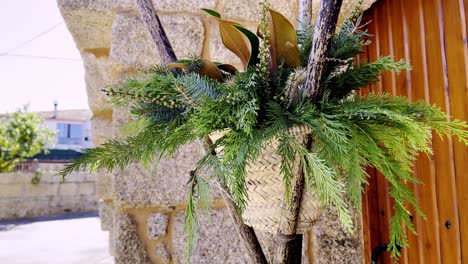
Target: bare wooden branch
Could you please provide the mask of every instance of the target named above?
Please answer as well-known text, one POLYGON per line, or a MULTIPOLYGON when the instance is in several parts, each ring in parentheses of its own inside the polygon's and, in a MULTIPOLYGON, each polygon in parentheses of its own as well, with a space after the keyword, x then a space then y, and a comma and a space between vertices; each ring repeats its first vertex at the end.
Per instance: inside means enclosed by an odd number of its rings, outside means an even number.
MULTIPOLYGON (((294 166, 294 177, 291 182, 291 187, 290 200, 285 202, 277 234, 277 242, 276 246, 275 259, 274 263, 282 264, 301 263, 302 253, 302 235, 295 234, 296 232, 299 216, 302 197, 305 183, 303 170, 299 159, 295 159, 298 160, 294 166)), ((302 143, 310 150, 312 143, 312 139, 310 136, 306 136, 302 139, 302 143)))
POLYGON ((175 53, 169 41, 162 25, 159 18, 156 13, 154 6, 151 0, 136 0, 137 5, 142 18, 144 21, 155 44, 161 58, 163 64, 168 64, 173 62, 177 60, 175 53))
POLYGON ((311 23, 312 17, 312 0, 300 0, 299 3, 299 21, 301 22, 300 25, 301 29, 305 29, 303 27, 308 25, 311 23))
MULTIPOLYGON (((319 15, 314 30, 313 44, 307 67, 306 80, 303 90, 303 95, 315 101, 322 96, 323 92, 320 88, 327 64, 327 58, 331 45, 331 41, 333 37, 342 3, 342 0, 322 0, 320 6, 319 15)), ((296 165, 291 185, 290 203, 285 203, 277 235, 277 244, 274 263, 284 264, 297 263, 301 263, 301 253, 302 239, 296 233, 301 201, 304 188, 304 174, 300 165, 296 165)), ((301 1, 302 8, 300 15, 303 20, 309 19, 305 10, 307 3, 306 1, 301 1)), ((303 142, 310 150, 312 143, 311 137, 307 137, 303 142)))
POLYGON ((226 204, 228 210, 234 221, 234 225, 237 231, 241 238, 244 242, 252 263, 259 264, 267 264, 267 261, 257 237, 255 233, 253 228, 244 224, 242 219, 238 212, 239 211, 232 200, 228 195, 226 186, 220 186, 223 198, 226 204))
MULTIPOLYGON (((175 53, 169 41, 153 5, 151 0, 136 0, 139 11, 150 33, 160 55, 163 64, 168 64, 177 60, 175 53)), ((240 216, 239 211, 228 195, 228 189, 220 184, 225 202, 229 212, 234 221, 235 226, 250 255, 252 263, 259 264, 267 264, 266 258, 262 250, 259 242, 253 228, 244 225, 240 216)), ((207 152, 213 143, 209 137, 203 139, 204 147, 207 152)))
POLYGON ((322 96, 324 91, 320 88, 323 81, 323 76, 326 71, 327 61, 326 59, 328 55, 331 45, 331 41, 333 37, 335 30, 340 10, 342 4, 342 0, 321 0, 318 18, 314 30, 313 43, 312 50, 309 57, 307 68, 306 82, 303 91, 303 95, 314 101, 318 100, 322 96))
MULTIPOLYGON (((323 77, 326 71, 327 59, 342 3, 342 0, 322 0, 320 6, 319 15, 314 30, 313 44, 307 67, 306 80, 303 90, 303 95, 315 101, 322 96, 323 92, 320 88, 323 77)), ((284 264, 297 263, 301 263, 301 245, 302 239, 296 235, 296 231, 304 187, 304 173, 300 164, 296 164, 293 178, 291 184, 291 191, 289 203, 285 203, 282 214, 277 236, 277 244, 274 263, 284 264)), ((312 144, 311 136, 303 139, 303 143, 310 149, 312 144)), ((301 1, 301 5, 304 5, 300 15, 307 16, 304 9, 307 4, 305 1, 301 1)), ((300 17, 304 20, 309 18, 300 17)))
MULTIPOLYGON (((238 233, 245 245, 252 262, 256 264, 267 264, 267 260, 256 235, 253 228, 243 224, 243 220, 242 220, 237 207, 234 203, 229 195, 229 189, 223 184, 219 183, 220 189, 227 208, 234 222, 235 227, 238 233)), ((211 151, 211 147, 213 144, 212 140, 208 137, 203 138, 203 145, 206 152, 211 151)), ((212 155, 216 155, 215 151, 212 151, 212 155)))

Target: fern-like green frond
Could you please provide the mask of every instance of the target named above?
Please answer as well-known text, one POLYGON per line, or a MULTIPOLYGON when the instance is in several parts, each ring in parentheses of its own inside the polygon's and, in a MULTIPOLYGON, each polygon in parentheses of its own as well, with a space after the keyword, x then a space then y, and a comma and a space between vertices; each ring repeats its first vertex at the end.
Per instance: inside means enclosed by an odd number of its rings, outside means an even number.
POLYGON ((156 154, 157 147, 161 141, 163 127, 153 126, 150 125, 136 135, 128 137, 124 141, 110 140, 98 147, 84 150, 84 155, 75 160, 58 173, 63 177, 64 177, 74 171, 85 170, 91 171, 104 169, 111 171, 117 168, 123 169, 133 162, 138 162, 148 160, 152 160, 156 154))
POLYGON ((399 73, 404 70, 411 70, 410 66, 402 60, 395 62, 391 56, 383 57, 373 62, 368 63, 364 62, 363 63, 350 65, 344 72, 338 72, 330 75, 324 84, 324 89, 330 91, 330 99, 335 99, 333 98, 341 99, 349 95, 352 91, 356 90, 379 81, 379 77, 383 71, 391 71, 397 73, 399 73))

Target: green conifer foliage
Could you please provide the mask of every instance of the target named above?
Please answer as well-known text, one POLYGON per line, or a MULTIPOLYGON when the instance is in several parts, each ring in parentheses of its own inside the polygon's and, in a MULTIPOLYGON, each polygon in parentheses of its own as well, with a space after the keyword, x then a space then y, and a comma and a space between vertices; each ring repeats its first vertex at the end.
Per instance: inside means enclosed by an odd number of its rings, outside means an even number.
MULTIPOLYGON (((214 178, 229 190, 229 194, 239 209, 243 210, 247 197, 245 182, 247 164, 256 160, 265 143, 273 139, 279 141, 278 154, 282 157, 281 172, 285 181, 287 199, 295 158, 300 158, 307 186, 315 189, 322 205, 336 206, 343 227, 351 231, 353 225, 346 200, 350 200, 353 206, 359 209, 364 185, 369 177, 365 170, 366 165, 374 167, 382 173, 390 184, 390 194, 395 202, 391 223, 390 244, 394 256, 398 256, 397 246, 407 246, 406 227, 414 231, 409 215, 409 208, 413 209, 423 216, 413 192, 407 187, 407 183, 418 183, 412 172, 413 161, 420 152, 431 154, 430 144, 433 130, 440 136, 457 136, 461 142, 468 144, 468 126, 465 121, 453 120, 438 108, 421 101, 411 103, 405 98, 382 93, 359 96, 357 92, 361 87, 377 82, 382 72, 410 70, 410 66, 401 60, 396 62, 390 57, 383 57, 371 62, 355 62, 354 57, 363 51, 363 47, 369 44, 369 37, 359 16, 346 21, 333 39, 332 48, 328 58, 327 75, 321 88, 325 91, 323 97, 313 102, 301 96, 306 60, 309 56, 313 32, 309 26, 297 33, 299 47, 297 51, 303 62, 300 66, 291 68, 280 62, 273 71, 267 68, 269 47, 267 25, 261 24, 260 28, 264 37, 259 46, 259 64, 242 72, 223 72, 223 83, 200 75, 197 67, 183 66, 183 71, 176 72, 160 66, 138 79, 133 79, 105 90, 116 105, 130 107, 139 125, 136 132, 120 140, 112 140, 98 147, 86 150, 85 155, 60 172, 64 176, 75 170, 123 169, 132 162, 153 162, 154 158, 173 155, 184 144, 222 132, 221 138, 215 141, 189 177, 186 226, 191 242, 195 240, 198 202, 203 200, 206 205, 209 179, 214 178), (293 126, 307 126, 312 131, 313 147, 308 149, 286 132, 293 126)), ((198 58, 192 58, 183 65, 197 65, 198 58)), ((261 23, 268 23, 264 15, 261 23)))

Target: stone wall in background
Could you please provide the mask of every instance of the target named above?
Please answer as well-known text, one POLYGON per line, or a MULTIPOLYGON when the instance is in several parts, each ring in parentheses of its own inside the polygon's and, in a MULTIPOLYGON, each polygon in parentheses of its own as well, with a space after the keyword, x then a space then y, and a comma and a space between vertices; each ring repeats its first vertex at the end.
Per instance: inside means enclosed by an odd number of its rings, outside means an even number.
POLYGON ((61 177, 56 175, 55 172, 63 167, 63 164, 40 164, 37 173, 4 173, 0 174, 0 220, 24 218, 25 217, 32 217, 43 216, 73 212, 86 212, 98 210, 98 199, 96 191, 96 175, 85 173, 74 173, 69 175, 64 183, 61 183, 61 177))
MULTIPOLYGON (((159 165, 157 175, 153 168, 143 169, 137 163, 122 171, 111 173, 101 173, 97 175, 97 189, 100 200, 100 215, 103 229, 110 232, 110 251, 117 263, 135 264, 144 263, 184 263, 184 249, 186 236, 183 230, 186 184, 190 172, 201 153, 201 148, 196 142, 185 147, 171 160, 163 160, 159 165)), ((99 145, 107 138, 119 136, 119 127, 131 118, 124 109, 112 109, 101 90, 104 86, 117 83, 127 78, 136 76, 159 61, 158 53, 136 9, 134 0, 58 0, 59 8, 83 58, 89 105, 94 114, 93 125, 94 144, 99 145)), ((239 21, 250 29, 255 30, 259 10, 258 1, 232 0, 153 0, 155 6, 171 43, 179 58, 196 55, 212 60, 240 66, 240 61, 222 45, 217 25, 207 16, 199 12, 200 7, 218 10, 225 18, 239 21)), ((250 263, 245 257, 245 250, 233 228, 224 204, 215 193, 213 197, 212 208, 208 216, 201 216, 199 242, 191 257, 191 263, 250 263)), ((304 240, 304 263, 348 263, 360 263, 362 258, 360 217, 356 217, 357 225, 355 235, 344 234, 337 223, 335 215, 331 212, 326 214, 314 230, 309 232, 304 240)), ((284 13, 295 25, 298 14, 298 1, 282 0, 271 0, 272 8, 284 13)), ((262 233, 264 248, 271 248, 271 236, 262 233)), ((354 8, 354 1, 348 1, 343 8, 347 14, 354 8)), ((372 1, 365 1, 367 8, 372 1)))

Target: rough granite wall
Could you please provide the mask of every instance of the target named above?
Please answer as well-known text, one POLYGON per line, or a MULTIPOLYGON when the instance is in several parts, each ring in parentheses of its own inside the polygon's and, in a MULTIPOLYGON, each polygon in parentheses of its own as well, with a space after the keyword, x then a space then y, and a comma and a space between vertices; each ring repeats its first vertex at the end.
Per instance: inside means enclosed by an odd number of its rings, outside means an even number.
POLYGON ((12 219, 43 216, 73 212, 83 212, 96 211, 98 208, 98 198, 96 192, 96 174, 74 172, 68 176, 66 182, 61 183, 61 177, 55 173, 64 167, 64 164, 56 163, 40 163, 38 169, 39 174, 16 172, 0 174, 0 220, 12 219), (37 183, 33 184, 33 178, 38 179, 37 183))
MULTIPOLYGON (((171 160, 164 160, 159 164, 157 176, 153 167, 145 170, 136 164, 120 172, 99 174, 97 178, 97 189, 100 200, 100 213, 103 230, 110 231, 110 251, 117 263, 129 264, 150 263, 184 263, 184 248, 186 236, 183 230, 184 204, 188 174, 201 154, 201 148, 196 142, 185 147, 171 160)), ((158 54, 135 7, 134 0, 58 0, 60 10, 83 58, 89 105, 94 114, 93 125, 94 144, 99 145, 107 138, 118 136, 120 126, 129 120, 129 114, 123 109, 112 109, 101 90, 104 86, 117 83, 158 63, 158 54)), ((215 9, 227 18, 239 21, 249 28, 255 29, 259 10, 258 1, 232 0, 153 0, 154 4, 179 59, 195 54, 216 61, 240 65, 240 61, 223 47, 216 24, 198 9, 205 8, 215 9)), ((191 257, 191 263, 250 263, 245 257, 245 250, 233 228, 223 202, 214 193, 211 214, 200 218, 201 227, 198 245, 191 257)), ((323 218, 304 238, 304 263, 359 263, 362 259, 360 217, 356 217, 357 228, 354 235, 345 234, 340 228, 333 211, 326 212, 323 218)), ((272 7, 284 14, 295 23, 298 10, 298 1, 282 0, 271 0, 272 7)), ((271 235, 259 233, 267 253, 272 249, 271 235)), ((343 7, 343 12, 348 13, 353 9, 355 1, 350 0, 343 7)), ((365 1, 367 7, 374 1, 365 1)))

